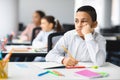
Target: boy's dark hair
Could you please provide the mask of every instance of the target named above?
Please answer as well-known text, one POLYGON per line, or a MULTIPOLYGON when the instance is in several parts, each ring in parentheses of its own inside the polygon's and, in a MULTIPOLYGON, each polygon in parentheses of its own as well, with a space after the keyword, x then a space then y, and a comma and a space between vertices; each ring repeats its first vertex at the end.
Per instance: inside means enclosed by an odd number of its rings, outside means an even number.
POLYGON ((42 11, 38 10, 34 12, 38 13, 41 18, 45 16, 45 13, 42 11))
POLYGON ((58 19, 57 21, 53 16, 49 15, 50 16, 45 16, 41 19, 46 19, 48 22, 53 24, 53 29, 58 32, 62 32, 63 30, 61 25, 58 19))
POLYGON ((97 20, 97 15, 96 11, 92 6, 86 5, 87 6, 83 6, 77 9, 79 10, 75 11, 77 12, 83 11, 87 13, 91 16, 93 22, 97 20))

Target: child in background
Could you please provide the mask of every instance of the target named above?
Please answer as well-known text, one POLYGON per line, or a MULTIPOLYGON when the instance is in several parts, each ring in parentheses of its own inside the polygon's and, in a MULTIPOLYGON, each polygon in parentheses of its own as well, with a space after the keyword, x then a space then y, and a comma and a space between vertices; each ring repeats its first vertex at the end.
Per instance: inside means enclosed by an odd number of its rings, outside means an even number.
POLYGON ((97 27, 97 15, 95 9, 91 6, 82 6, 76 11, 75 18, 75 30, 68 31, 68 32, 64 34, 64 35, 56 44, 52 50, 48 53, 46 57, 46 61, 56 62, 64 64, 66 66, 75 66, 79 61, 82 62, 93 62, 94 64, 95 65, 102 66, 104 63, 106 59, 106 41, 103 36, 93 30, 97 27), (68 49, 69 52, 71 53, 72 57, 71 57, 67 55, 62 47, 63 46, 68 49))
POLYGON ((45 13, 41 11, 37 10, 39 11, 35 11, 32 18, 33 22, 34 23, 28 24, 28 25, 25 30, 21 33, 20 38, 20 40, 25 41, 31 41, 32 36, 32 32, 34 28, 39 27, 40 27, 41 22, 41 18, 45 16, 45 13))
POLYGON ((55 18, 52 16, 47 16, 43 17, 41 21, 41 25, 40 25, 42 30, 40 32, 34 40, 33 39, 32 46, 38 48, 36 47, 40 48, 44 48, 47 47, 47 43, 49 34, 56 32, 58 32, 62 31, 62 28, 58 20, 55 21, 55 18))
MULTIPOLYGON (((48 44, 48 38, 49 34, 56 32, 61 32, 63 30, 58 20, 54 20, 56 19, 52 16, 46 16, 42 18, 41 21, 41 25, 40 25, 42 30, 41 30, 37 36, 33 41, 32 44, 33 47, 38 48, 47 48, 48 44)), ((42 57, 37 57, 37 59, 36 57, 34 61, 40 61, 40 58, 42 57)))

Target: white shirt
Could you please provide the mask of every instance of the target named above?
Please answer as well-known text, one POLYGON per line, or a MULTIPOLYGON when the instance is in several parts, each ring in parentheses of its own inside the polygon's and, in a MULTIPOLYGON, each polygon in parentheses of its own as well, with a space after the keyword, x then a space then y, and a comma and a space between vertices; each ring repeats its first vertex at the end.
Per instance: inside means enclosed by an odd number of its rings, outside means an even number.
POLYGON ((33 40, 32 45, 33 47, 38 48, 43 48, 47 47, 48 42, 48 38, 49 34, 54 33, 56 31, 52 30, 48 32, 42 31, 40 31, 36 38, 33 40))
POLYGON ((79 36, 75 30, 70 30, 72 31, 69 31, 66 33, 64 35, 56 44, 54 48, 48 53, 46 57, 46 61, 52 61, 60 63, 62 62, 63 58, 68 56, 64 51, 62 47, 61 47, 62 45, 65 46, 74 58, 79 61, 91 61, 96 65, 100 66, 103 65, 106 59, 106 41, 103 36, 102 36, 99 34, 95 32, 92 35, 91 33, 86 35, 85 36, 85 40, 84 40, 79 36))

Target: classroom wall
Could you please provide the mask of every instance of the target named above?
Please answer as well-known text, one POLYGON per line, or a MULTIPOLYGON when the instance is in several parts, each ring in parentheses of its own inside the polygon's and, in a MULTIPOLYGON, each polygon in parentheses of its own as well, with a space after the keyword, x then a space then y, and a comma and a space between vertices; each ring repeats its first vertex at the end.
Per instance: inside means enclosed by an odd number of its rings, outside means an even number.
POLYGON ((58 19, 59 19, 61 23, 73 23, 74 21, 74 0, 19 0, 19 22, 22 22, 27 25, 27 24, 31 22, 33 12, 36 10, 42 10, 48 14, 46 15, 53 15, 58 19))
POLYGON ((112 4, 113 2, 112 7, 112 17, 111 15, 112 19, 112 24, 115 25, 120 25, 120 0, 112 0, 112 4))
POLYGON ((18 10, 17 4, 18 6, 18 1, 16 0, 0 0, 0 38, 2 38, 8 33, 13 32, 11 31, 16 31, 18 26, 18 17, 17 12, 18 14, 17 8, 18 10))

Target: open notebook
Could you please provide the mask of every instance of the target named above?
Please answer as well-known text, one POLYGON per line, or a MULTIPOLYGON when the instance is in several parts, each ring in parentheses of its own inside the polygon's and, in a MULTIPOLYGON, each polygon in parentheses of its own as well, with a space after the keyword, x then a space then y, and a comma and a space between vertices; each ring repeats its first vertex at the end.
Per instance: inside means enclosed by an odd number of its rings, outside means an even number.
MULTIPOLYGON (((41 63, 37 62, 32 65, 34 65, 43 69, 49 69, 60 68, 64 68, 66 67, 62 64, 61 64, 54 62, 48 62, 44 63, 46 62, 41 63)), ((81 66, 90 67, 94 65, 92 63, 88 63, 80 62, 75 66, 81 66)))
POLYGON ((64 68, 66 67, 62 64, 60 64, 53 62, 46 62, 48 63, 42 62, 44 63, 40 62, 42 63, 37 62, 33 64, 34 66, 44 69, 49 69, 60 68, 64 68))

